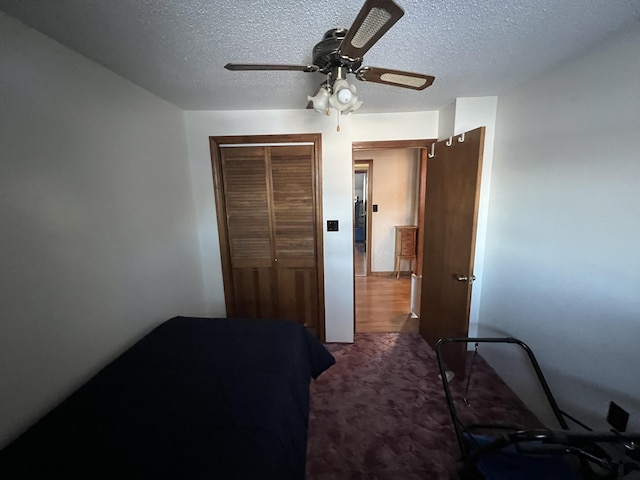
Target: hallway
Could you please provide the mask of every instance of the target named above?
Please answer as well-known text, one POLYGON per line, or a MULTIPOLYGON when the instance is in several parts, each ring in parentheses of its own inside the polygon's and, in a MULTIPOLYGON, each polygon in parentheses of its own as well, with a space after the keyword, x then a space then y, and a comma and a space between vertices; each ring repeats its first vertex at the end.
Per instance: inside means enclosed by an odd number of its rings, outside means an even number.
POLYGON ((392 274, 382 276, 355 276, 356 320, 356 333, 403 332, 418 332, 418 318, 411 318, 410 309, 410 301, 411 279, 405 276, 396 279, 392 274))

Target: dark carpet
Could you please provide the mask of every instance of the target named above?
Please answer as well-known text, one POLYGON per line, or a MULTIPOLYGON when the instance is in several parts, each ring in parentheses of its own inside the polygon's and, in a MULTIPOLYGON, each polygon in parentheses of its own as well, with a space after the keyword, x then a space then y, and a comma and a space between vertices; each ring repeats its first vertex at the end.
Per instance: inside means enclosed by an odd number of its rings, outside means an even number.
MULTIPOLYGON (((438 371, 435 351, 416 333, 385 333, 381 334, 356 334, 354 344, 327 344, 337 363, 312 383, 307 463, 307 478, 311 480, 376 479, 380 480, 453 479, 457 477, 460 454, 438 371)), ((529 429, 540 425, 538 421, 479 355, 475 360, 469 390, 470 406, 459 412, 464 421, 490 421, 519 424, 529 429)), ((467 381, 453 379, 450 384, 457 405, 461 406, 467 381)))

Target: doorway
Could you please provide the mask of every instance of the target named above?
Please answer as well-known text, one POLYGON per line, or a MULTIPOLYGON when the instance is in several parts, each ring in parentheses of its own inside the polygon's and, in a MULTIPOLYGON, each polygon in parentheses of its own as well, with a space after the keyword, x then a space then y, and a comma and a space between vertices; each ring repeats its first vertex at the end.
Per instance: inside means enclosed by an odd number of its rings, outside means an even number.
MULTIPOLYGON (((364 142, 353 145, 353 151, 392 148, 418 148, 420 152, 420 190, 418 202, 418 266, 419 286, 413 290, 421 304, 418 308, 419 316, 418 322, 420 335, 432 346, 442 337, 466 337, 468 332, 472 290, 476 232, 484 147, 485 127, 479 127, 441 141, 418 141, 413 145, 402 142, 364 142)), ((457 377, 464 377, 466 356, 466 346, 460 342, 459 347, 445 356, 446 368, 454 372, 457 377)), ((359 329, 361 317, 358 307, 361 303, 358 287, 358 277, 354 277, 354 289, 356 293, 355 323, 356 333, 359 329)), ((371 303, 377 297, 371 296, 371 303)), ((378 203, 377 198, 370 201, 378 203)))
POLYGON ((364 277, 368 276, 371 270, 370 252, 371 228, 371 204, 373 179, 373 160, 369 159, 357 160, 354 166, 354 214, 353 227, 354 271, 355 276, 364 277))
POLYGON ((353 143, 354 218, 354 278, 355 300, 355 332, 383 332, 418 331, 418 318, 411 315, 411 273, 421 265, 421 257, 414 264, 403 260, 399 279, 394 275, 395 253, 395 227, 402 225, 418 225, 422 218, 421 201, 421 149, 432 142, 431 140, 415 141, 372 142, 353 143), (361 191, 366 179, 368 191, 361 191))

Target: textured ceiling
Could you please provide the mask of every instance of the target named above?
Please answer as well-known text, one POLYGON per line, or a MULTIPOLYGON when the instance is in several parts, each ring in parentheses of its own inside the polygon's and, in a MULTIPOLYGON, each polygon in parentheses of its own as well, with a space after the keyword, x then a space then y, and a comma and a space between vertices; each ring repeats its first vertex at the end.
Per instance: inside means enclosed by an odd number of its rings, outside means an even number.
MULTIPOLYGON (((183 109, 197 110, 297 109, 306 107, 307 98, 325 78, 323 74, 296 72, 230 72, 222 68, 225 63, 283 63, 306 64, 311 62, 311 50, 327 30, 338 27, 349 28, 364 0, 55 0, 0 0, 1 10, 183 109)), ((365 56, 365 65, 426 73, 436 76, 435 84, 422 92, 353 80, 364 103, 359 113, 435 110, 449 103, 456 97, 497 95, 514 85, 580 53, 618 29, 640 27, 640 0, 431 0, 397 0, 406 14, 365 56)))

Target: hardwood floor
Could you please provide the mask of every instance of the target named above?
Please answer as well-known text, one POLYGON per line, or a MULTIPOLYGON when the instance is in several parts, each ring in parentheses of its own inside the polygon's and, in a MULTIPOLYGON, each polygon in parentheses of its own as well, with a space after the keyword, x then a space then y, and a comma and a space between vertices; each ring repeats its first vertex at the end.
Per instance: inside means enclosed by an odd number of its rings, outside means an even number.
POLYGON ((356 333, 404 332, 418 332, 418 318, 411 318, 410 309, 410 298, 411 282, 410 277, 401 277, 396 279, 393 274, 382 276, 355 276, 356 322, 356 333))
POLYGON ((354 243, 355 269, 356 332, 360 333, 418 332, 418 318, 411 318, 410 309, 410 296, 411 284, 410 277, 401 277, 396 279, 392 272, 384 276, 367 276, 366 267, 366 257, 363 243, 354 243))
POLYGON ((354 272, 356 276, 366 276, 366 263, 365 244, 359 242, 354 244, 354 260, 355 258, 354 267, 354 272))

